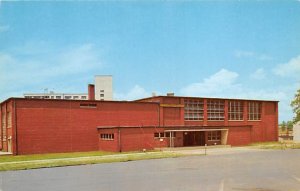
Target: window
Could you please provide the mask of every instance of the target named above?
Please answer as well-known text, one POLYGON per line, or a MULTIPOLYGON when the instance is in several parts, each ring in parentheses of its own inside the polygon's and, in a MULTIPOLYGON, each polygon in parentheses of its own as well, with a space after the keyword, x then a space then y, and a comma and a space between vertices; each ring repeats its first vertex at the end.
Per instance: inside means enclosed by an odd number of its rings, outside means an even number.
POLYGON ((80 106, 80 108, 97 108, 97 104, 89 103, 81 103, 80 106))
POLYGON ((208 141, 220 141, 221 139, 221 131, 209 131, 208 134, 208 141))
POLYGON ((61 96, 56 96, 56 99, 61 99, 61 96))
POLYGON ((219 121, 224 120, 224 100, 207 100, 207 110, 208 120, 214 120, 219 121))
POLYGON ((73 99, 79 99, 79 96, 73 96, 73 99))
POLYGON ((87 99, 87 96, 81 96, 81 99, 87 99))
MULTIPOLYGON (((155 133, 154 134, 154 138, 170 138, 171 132, 157 132, 155 133)), ((176 137, 176 132, 172 132, 172 137, 176 137)))
POLYGON ((100 97, 104 97, 104 94, 100 94, 100 97))
POLYGON ((242 101, 229 101, 228 104, 228 119, 231 120, 243 120, 243 108, 244 106, 242 101))
POLYGON ((166 138, 170 137, 170 132, 165 132, 165 134, 164 134, 166 138))
POLYGON ((65 96, 65 99, 71 99, 73 97, 71 96, 65 96))
POLYGON ((114 134, 100 134, 100 138, 103 140, 114 140, 114 134))
POLYGON ((261 102, 248 102, 248 120, 261 120, 261 102))
POLYGON ((104 93, 104 90, 100 90, 100 93, 104 93))
POLYGON ((184 101, 185 107, 184 105, 185 111, 184 119, 187 120, 203 120, 204 116, 203 114, 204 112, 204 104, 203 100, 186 100, 184 101))

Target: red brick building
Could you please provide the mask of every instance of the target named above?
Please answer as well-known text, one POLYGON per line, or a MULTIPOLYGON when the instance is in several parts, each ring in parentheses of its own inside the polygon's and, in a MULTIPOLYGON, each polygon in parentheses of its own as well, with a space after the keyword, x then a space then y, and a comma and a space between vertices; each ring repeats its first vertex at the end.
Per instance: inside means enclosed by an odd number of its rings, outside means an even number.
POLYGON ((157 96, 129 102, 123 101, 94 101, 92 96, 88 96, 92 99, 86 101, 72 100, 57 100, 37 99, 11 98, 1 103, 1 110, 0 149, 16 154, 52 153, 59 152, 94 151, 98 150, 111 151, 127 151, 147 149, 147 150, 162 147, 175 147, 226 144, 234 146, 247 144, 255 142, 278 141, 278 101, 273 101, 230 99, 165 96, 157 96))

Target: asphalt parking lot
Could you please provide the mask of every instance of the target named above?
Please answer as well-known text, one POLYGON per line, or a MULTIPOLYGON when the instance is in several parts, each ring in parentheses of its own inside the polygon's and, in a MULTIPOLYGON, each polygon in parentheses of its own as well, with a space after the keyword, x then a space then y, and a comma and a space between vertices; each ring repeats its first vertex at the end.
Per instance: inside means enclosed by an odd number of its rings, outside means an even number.
POLYGON ((37 190, 50 191, 72 190, 73 191, 111 191, 128 190, 132 191, 151 190, 170 190, 225 191, 233 190, 242 191, 300 191, 300 150, 276 150, 258 151, 252 150, 248 152, 235 152, 223 154, 214 154, 176 158, 148 160, 116 163, 54 168, 31 170, 0 172, 0 191, 33 191, 37 190))

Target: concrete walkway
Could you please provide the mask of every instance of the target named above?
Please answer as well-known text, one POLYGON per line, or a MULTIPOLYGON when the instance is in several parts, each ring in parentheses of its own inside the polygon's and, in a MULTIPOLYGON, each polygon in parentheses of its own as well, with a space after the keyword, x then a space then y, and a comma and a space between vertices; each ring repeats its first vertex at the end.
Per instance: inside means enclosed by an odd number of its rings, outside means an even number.
POLYGON ((169 150, 163 151, 166 152, 172 152, 189 155, 205 154, 210 155, 217 155, 232 154, 236 153, 255 152, 263 152, 270 151, 273 149, 262 149, 251 147, 232 147, 228 146, 226 147, 207 147, 205 150, 205 147, 189 147, 186 149, 182 148, 184 147, 178 148, 173 148, 169 150))
POLYGON ((6 152, 0 151, 0 156, 5 155, 12 155, 12 153, 8 152, 6 152))

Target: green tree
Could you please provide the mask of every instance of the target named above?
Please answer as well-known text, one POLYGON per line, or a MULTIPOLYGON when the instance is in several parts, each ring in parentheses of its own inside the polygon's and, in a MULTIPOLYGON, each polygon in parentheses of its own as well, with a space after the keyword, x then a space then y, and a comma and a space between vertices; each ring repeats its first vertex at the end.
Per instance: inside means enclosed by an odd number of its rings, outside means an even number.
POLYGON ((291 130, 289 131, 293 130, 293 121, 287 121, 286 125, 288 130, 291 130))
POLYGON ((280 124, 281 131, 284 132, 286 130, 286 126, 287 126, 285 121, 281 121, 283 122, 280 124))
POLYGON ((297 123, 296 122, 300 121, 300 88, 295 95, 294 99, 292 100, 291 105, 293 107, 293 111, 295 114, 295 116, 293 120, 293 123, 297 123))

